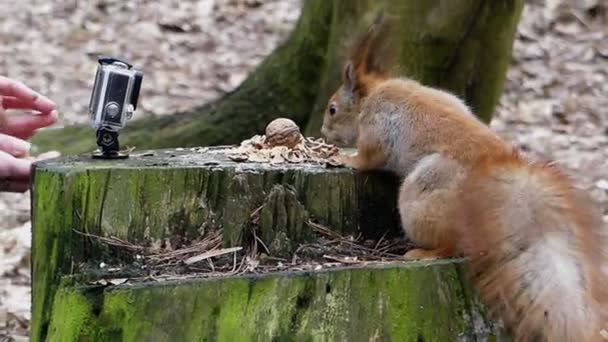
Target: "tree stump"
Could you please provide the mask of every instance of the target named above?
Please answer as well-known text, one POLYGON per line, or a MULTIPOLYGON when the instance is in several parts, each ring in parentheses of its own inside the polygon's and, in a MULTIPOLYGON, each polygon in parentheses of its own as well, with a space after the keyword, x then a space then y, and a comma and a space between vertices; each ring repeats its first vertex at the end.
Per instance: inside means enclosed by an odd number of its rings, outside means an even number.
POLYGON ((241 163, 230 160, 222 147, 199 149, 157 150, 134 154, 127 160, 101 161, 82 155, 39 162, 35 166, 32 192, 33 268, 32 340, 156 341, 189 340, 222 341, 273 340, 355 341, 382 340, 421 341, 487 338, 498 333, 464 279, 462 260, 415 263, 377 257, 374 262, 357 262, 345 257, 332 264, 328 249, 345 244, 375 256, 386 253, 377 248, 388 240, 401 238, 396 202, 398 181, 390 174, 358 173, 346 168, 329 168, 323 165, 241 163), (261 260, 280 260, 268 273, 258 265, 261 260), (306 256, 312 249, 318 254, 318 262, 306 256), (219 269, 233 262, 234 268, 221 274, 219 269), (377 241, 366 248, 357 241, 377 241), (309 263, 294 267, 296 258, 309 263), (213 271, 200 272, 202 263, 213 271))

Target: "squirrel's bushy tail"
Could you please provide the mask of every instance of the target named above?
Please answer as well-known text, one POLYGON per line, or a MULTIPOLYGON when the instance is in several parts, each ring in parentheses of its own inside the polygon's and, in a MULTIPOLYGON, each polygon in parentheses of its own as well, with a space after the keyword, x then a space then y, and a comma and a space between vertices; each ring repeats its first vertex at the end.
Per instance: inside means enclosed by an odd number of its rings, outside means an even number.
POLYGON ((473 171, 463 187, 463 223, 460 227, 461 247, 469 261, 471 275, 482 299, 494 314, 503 319, 515 341, 548 341, 581 342, 608 341, 608 289, 606 270, 606 240, 599 221, 590 216, 588 202, 571 184, 570 180, 551 164, 530 164, 516 154, 483 160, 473 171))

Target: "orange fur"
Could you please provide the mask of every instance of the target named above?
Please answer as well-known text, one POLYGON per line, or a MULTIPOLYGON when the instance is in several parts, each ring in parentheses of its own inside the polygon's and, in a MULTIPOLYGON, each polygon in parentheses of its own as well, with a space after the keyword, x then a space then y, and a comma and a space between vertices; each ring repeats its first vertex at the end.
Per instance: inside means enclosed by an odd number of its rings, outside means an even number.
POLYGON ((573 186, 571 180, 553 164, 530 163, 474 116, 462 101, 447 92, 431 88, 409 79, 391 78, 364 68, 352 68, 352 65, 367 65, 371 49, 361 47, 370 46, 368 34, 357 46, 343 74, 343 84, 330 100, 324 119, 322 133, 332 142, 357 142, 358 155, 344 158, 348 166, 361 170, 384 169, 403 177, 398 204, 404 231, 419 247, 405 255, 409 259, 446 257, 463 254, 469 259, 471 274, 481 297, 497 317, 502 318, 515 341, 602 341, 608 321, 608 275, 607 238, 588 198, 573 186))
POLYGON ((386 162, 386 152, 380 142, 373 136, 369 136, 367 132, 363 132, 359 140, 357 155, 351 156, 341 156, 341 161, 347 166, 363 171, 373 170, 381 167, 386 162))
POLYGON ((607 322, 605 285, 608 281, 601 268, 606 264, 605 246, 606 240, 601 231, 601 225, 590 210, 590 204, 561 171, 551 164, 530 164, 515 153, 484 158, 479 161, 461 187, 460 223, 457 227, 460 248, 469 259, 471 273, 483 299, 495 313, 505 321, 516 341, 603 341, 600 331, 607 322))

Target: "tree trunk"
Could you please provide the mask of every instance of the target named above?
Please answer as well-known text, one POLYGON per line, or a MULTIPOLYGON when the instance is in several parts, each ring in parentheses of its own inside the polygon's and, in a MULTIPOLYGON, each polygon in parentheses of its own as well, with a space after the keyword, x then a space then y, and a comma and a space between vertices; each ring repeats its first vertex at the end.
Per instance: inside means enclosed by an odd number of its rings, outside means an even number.
MULTIPOLYGON (((244 248, 237 260, 247 255, 262 261, 261 252, 290 264, 294 255, 326 265, 325 254, 336 254, 325 246, 336 240, 342 241, 347 251, 354 250, 353 240, 335 236, 361 235, 374 246, 401 236, 396 204, 398 179, 382 174, 361 174, 345 168, 327 168, 323 165, 238 163, 230 160, 217 148, 206 152, 194 151, 158 150, 125 160, 101 161, 85 157, 67 157, 35 164, 32 197, 32 341, 55 340, 191 341, 304 340, 322 341, 397 340, 402 341, 471 339, 492 333, 491 325, 464 276, 462 260, 415 263, 399 261, 398 255, 408 249, 407 244, 391 259, 379 266, 366 265, 319 272, 312 268, 304 273, 292 270, 272 271, 263 276, 225 274, 214 280, 179 261, 170 260, 159 266, 150 262, 148 257, 154 249, 161 249, 161 255, 187 253, 197 256, 224 248, 244 248), (320 252, 313 257, 309 249, 301 250, 302 245, 319 246, 320 252), (217 247, 199 247, 213 236, 217 237, 217 247), (321 237, 315 228, 320 225, 332 230, 321 237), (154 281, 168 274, 179 280, 154 281)), ((217 269, 222 260, 213 259, 217 269)))
MULTIPOLYGON (((489 122, 501 93, 511 55, 512 44, 523 5, 523 0, 440 0, 427 1, 407 0, 400 1, 386 0, 377 1, 364 0, 309 0, 304 2, 302 15, 290 37, 280 46, 236 89, 214 103, 201 106, 189 112, 154 118, 147 118, 130 123, 121 136, 122 144, 142 148, 157 148, 233 144, 262 131, 268 122, 277 117, 293 118, 310 135, 318 135, 326 102, 339 83, 339 72, 352 40, 367 28, 380 8, 384 8, 397 24, 393 40, 397 47, 398 66, 402 74, 420 81, 425 84, 450 90, 463 98, 484 121, 489 122)), ((68 154, 85 152, 95 148, 94 132, 88 127, 77 126, 42 132, 32 140, 41 150, 56 149, 68 154)))

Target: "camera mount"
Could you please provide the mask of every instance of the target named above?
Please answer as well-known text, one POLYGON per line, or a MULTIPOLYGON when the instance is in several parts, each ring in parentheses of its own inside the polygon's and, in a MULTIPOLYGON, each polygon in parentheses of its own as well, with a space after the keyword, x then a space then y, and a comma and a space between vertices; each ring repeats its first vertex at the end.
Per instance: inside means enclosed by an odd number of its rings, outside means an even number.
POLYGON ((99 127, 96 132, 97 140, 97 144, 101 149, 101 151, 95 152, 93 153, 92 157, 96 159, 125 159, 129 157, 129 154, 126 152, 120 152, 119 149, 118 131, 112 130, 106 127, 99 127))

